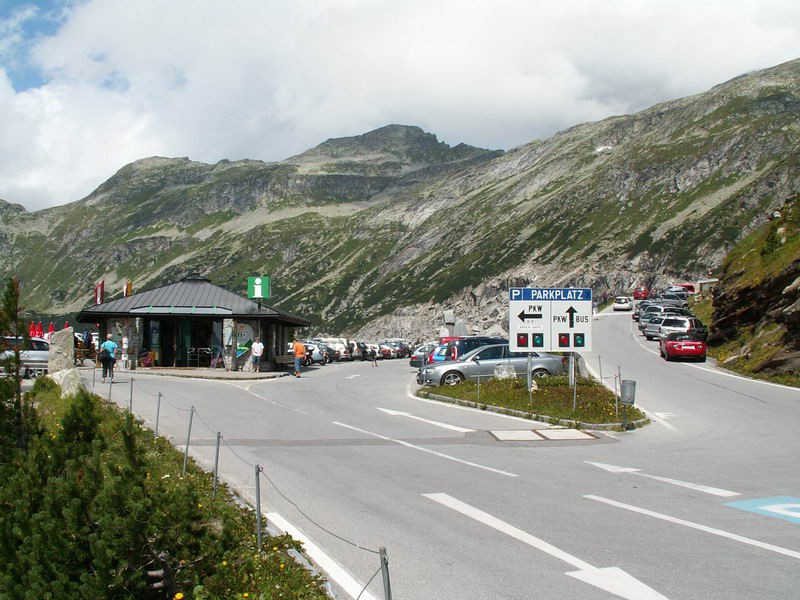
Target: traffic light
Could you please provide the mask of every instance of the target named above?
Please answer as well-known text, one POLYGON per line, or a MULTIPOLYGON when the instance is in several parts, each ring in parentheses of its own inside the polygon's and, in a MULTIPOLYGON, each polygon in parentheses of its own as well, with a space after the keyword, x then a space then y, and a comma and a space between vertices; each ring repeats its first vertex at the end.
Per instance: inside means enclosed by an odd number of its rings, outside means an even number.
POLYGON ((558 336, 558 346, 562 348, 566 348, 570 347, 570 335, 567 333, 559 333, 558 336))
POLYGON ((529 337, 528 333, 518 333, 516 338, 518 347, 528 347, 529 343, 529 337))
POLYGON ((573 336, 573 346, 576 348, 581 348, 585 347, 585 333, 574 333, 573 336))
POLYGON ((532 346, 536 348, 536 347, 540 348, 544 347, 544 333, 534 333, 532 336, 532 346))

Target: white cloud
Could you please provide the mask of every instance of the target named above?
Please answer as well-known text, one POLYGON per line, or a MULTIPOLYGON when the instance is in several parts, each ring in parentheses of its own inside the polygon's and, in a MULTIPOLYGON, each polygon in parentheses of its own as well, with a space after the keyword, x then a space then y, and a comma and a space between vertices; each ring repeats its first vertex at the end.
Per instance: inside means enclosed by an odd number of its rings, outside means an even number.
MULTIPOLYGON (((0 197, 35 209, 81 198, 127 162, 150 155, 185 156, 204 161, 247 158, 278 161, 331 137, 354 135, 390 123, 416 124, 449 142, 509 148, 581 122, 641 109, 656 102, 698 92, 738 74, 793 59, 800 33, 800 8, 781 0, 687 3, 650 0, 571 0, 567 2, 420 0, 352 0, 335 2, 259 0, 136 0, 87 0, 74 5, 56 34, 37 41, 31 55, 47 81, 43 86, 16 93, 0 71, 0 197)), ((4 66, 18 40, 0 54, 4 66)))

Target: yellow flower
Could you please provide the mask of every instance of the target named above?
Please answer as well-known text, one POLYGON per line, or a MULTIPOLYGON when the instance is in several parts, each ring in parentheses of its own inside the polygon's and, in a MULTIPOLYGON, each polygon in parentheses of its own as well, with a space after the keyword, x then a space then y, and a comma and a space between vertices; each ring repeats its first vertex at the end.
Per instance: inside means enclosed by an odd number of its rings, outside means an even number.
POLYGON ((184 598, 184 594, 181 592, 175 593, 174 600, 181 600, 184 598))
POLYGON ((285 566, 282 562, 279 566, 280 569, 284 569, 285 567, 285 566))
POLYGON ((227 561, 223 560, 222 562, 222 566, 227 566, 228 562, 227 564, 227 561))
POLYGON ((243 594, 243 598, 248 598, 249 596, 250 595, 246 592, 244 593, 243 594))

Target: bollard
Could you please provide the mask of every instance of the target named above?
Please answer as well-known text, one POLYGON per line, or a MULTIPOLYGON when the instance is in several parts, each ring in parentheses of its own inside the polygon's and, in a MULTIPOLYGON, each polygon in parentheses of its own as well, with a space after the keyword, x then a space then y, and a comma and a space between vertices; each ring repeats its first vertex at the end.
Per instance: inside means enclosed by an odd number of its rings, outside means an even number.
POLYGON ((391 591, 388 563, 388 559, 385 547, 380 547, 379 552, 381 564, 381 569, 383 577, 384 593, 384 600, 391 600, 392 596, 391 591))
POLYGON ((161 396, 162 396, 161 392, 158 392, 157 399, 156 416, 155 423, 154 436, 154 440, 156 440, 158 436, 158 431, 160 412, 161 396))
POLYGON ((129 408, 129 412, 133 413, 133 409, 132 405, 133 401, 133 394, 134 380, 135 379, 131 378, 130 383, 130 387, 129 408))
POLYGON ((261 468, 256 463, 255 468, 255 480, 256 502, 256 522, 257 544, 258 551, 261 552, 262 544, 262 533, 261 522, 262 518, 261 511, 260 477, 261 468))
POLYGON ((189 424, 185 449, 183 465, 182 474, 185 475, 187 470, 188 456, 190 441, 192 425, 194 410, 194 406, 191 406, 190 411, 190 415, 189 424))
POLYGON ((221 437, 221 432, 217 432, 216 439, 215 459, 214 468, 213 485, 212 494, 212 498, 215 498, 216 496, 218 477, 219 455, 221 437))

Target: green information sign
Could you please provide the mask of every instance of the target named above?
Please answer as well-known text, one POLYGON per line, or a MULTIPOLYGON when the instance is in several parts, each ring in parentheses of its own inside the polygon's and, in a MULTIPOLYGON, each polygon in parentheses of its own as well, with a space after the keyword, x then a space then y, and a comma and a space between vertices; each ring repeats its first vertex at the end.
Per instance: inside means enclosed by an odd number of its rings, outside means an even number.
POLYGON ((262 276, 248 277, 248 290, 247 294, 249 299, 268 299, 270 296, 270 278, 262 276))

